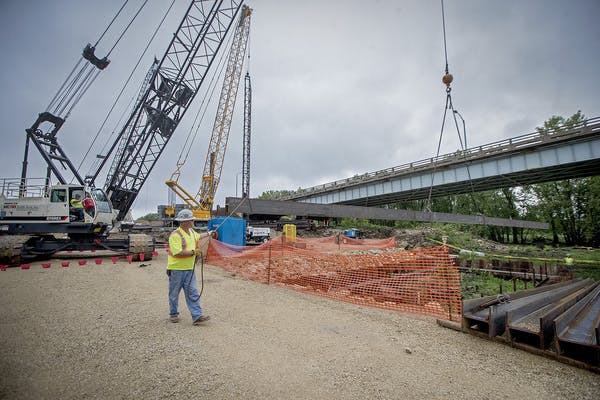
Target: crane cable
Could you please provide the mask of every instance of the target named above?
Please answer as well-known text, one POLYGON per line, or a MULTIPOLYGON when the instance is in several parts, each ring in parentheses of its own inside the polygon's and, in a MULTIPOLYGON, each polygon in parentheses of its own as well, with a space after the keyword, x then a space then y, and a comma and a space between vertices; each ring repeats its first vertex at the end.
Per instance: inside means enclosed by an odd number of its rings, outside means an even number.
MULTIPOLYGON (((449 71, 449 67, 447 49, 447 43, 444 6, 444 0, 441 0, 441 7, 445 64, 445 73, 441 80, 446 86, 446 97, 443 116, 433 170, 431 176, 431 182, 425 207, 427 211, 431 212, 431 203, 434 181, 434 177, 437 169, 443 134, 448 110, 452 110, 452 115, 463 155, 466 159, 467 140, 466 133, 466 123, 463 117, 453 106, 451 94, 451 84, 453 80, 453 76, 449 71), (463 128, 462 137, 457 118, 457 115, 461 118, 463 128)), ((468 178, 471 188, 471 197, 479 212, 481 212, 479 205, 473 197, 474 188, 468 163, 466 165, 468 178)))
POLYGON ((130 21, 123 31, 117 39, 107 54, 106 57, 108 57, 112 52, 123 37, 127 31, 131 26, 142 10, 145 6, 149 0, 145 0, 130 21))
MULTIPOLYGON (((176 169, 172 174, 170 180, 177 182, 181 173, 181 169, 186 163, 203 121, 209 105, 209 100, 213 98, 217 85, 225 69, 225 56, 229 52, 223 51, 216 67, 213 71, 211 78, 197 111, 193 122, 189 130, 176 163, 176 169)), ((230 35, 226 48, 230 48, 234 37, 234 35, 230 35)))
MULTIPOLYGON (((205 237, 200 239, 202 241, 209 241, 208 247, 210 245, 210 241, 215 237, 215 234, 228 219, 232 218, 241 205, 243 205, 247 198, 243 198, 241 202, 212 230, 207 232, 209 234, 205 237)), ((207 257, 201 253, 200 256, 201 265, 200 263, 201 284, 201 288, 198 295, 198 301, 203 294, 204 286, 204 268, 205 262, 207 257)), ((194 264, 193 271, 195 274, 195 268, 198 258, 196 258, 194 264)), ((191 282, 192 276, 190 276, 190 280, 188 284, 191 282)), ((203 243, 202 245, 198 247, 203 247, 203 243)))
POLYGON ((118 16, 122 11, 128 2, 128 0, 125 0, 125 1, 121 7, 115 15, 104 31, 100 36, 95 43, 93 47, 96 47, 103 38, 112 25, 114 23, 118 16))
MULTIPOLYGON (((57 115, 64 115, 63 119, 67 119, 72 111, 99 75, 100 71, 108 65, 108 57, 125 34, 149 0, 145 0, 113 45, 108 53, 103 59, 98 61, 105 63, 102 68, 98 64, 94 63, 97 68, 95 71, 92 62, 86 63, 76 72, 85 57, 82 55, 71 72, 67 77, 57 92, 51 100, 46 110, 57 115)), ((88 45, 91 49, 92 56, 95 48, 100 42, 123 10, 128 2, 128 0, 126 0, 103 32, 97 40, 94 46, 88 45)), ((86 47, 85 53, 89 49, 86 47)))
POLYGON ((247 41, 247 49, 246 53, 247 57, 246 66, 246 73, 249 74, 250 70, 250 65, 251 45, 251 28, 248 32, 247 41))
MULTIPOLYGON (((46 108, 46 110, 50 110, 53 104, 58 100, 59 96, 63 99, 55 106, 57 111, 65 101, 68 103, 67 97, 68 93, 66 93, 61 96, 61 93, 65 87, 68 83, 70 79, 75 73, 81 63, 84 59, 83 55, 76 63, 74 67, 65 80, 55 95, 51 100, 49 105, 46 108)), ((125 1, 97 40, 93 46, 93 48, 97 47, 97 46, 103 38, 123 10, 128 2, 128 0, 125 1)), ((79 78, 89 66, 89 64, 85 64, 83 68, 81 68, 77 74, 75 79, 71 83, 70 88, 68 92, 72 89, 72 85, 73 85, 77 82, 79 78)), ((64 108, 63 108, 60 113, 64 112, 64 108)))
MULTIPOLYGON (((78 170, 82 166, 89 154, 107 122, 128 85, 139 66, 143 58, 164 22, 171 10, 176 0, 172 0, 171 4, 170 4, 146 45, 143 51, 140 55, 130 74, 123 85, 118 95, 100 126, 79 165, 78 170)), ((104 152, 111 142, 115 131, 114 128, 100 152, 104 152)), ((90 170, 90 174, 94 168, 93 164, 90 170)), ((141 7, 136 14, 136 17, 141 10, 141 7)), ((130 23, 128 27, 132 24, 130 23)))
MULTIPOLYGON (((194 120, 194 123, 190 129, 183 147, 176 164, 176 169, 169 180, 178 182, 181 172, 181 168, 186 162, 198 133, 199 127, 203 120, 208 107, 208 103, 204 106, 209 90, 210 92, 209 100, 213 98, 214 92, 216 89, 216 83, 219 82, 222 75, 226 68, 225 57, 229 58, 229 55, 232 50, 233 42, 236 36, 235 29, 231 34, 225 47, 229 51, 224 51, 221 53, 221 57, 203 98, 199 109, 194 120), (193 136, 191 135, 200 111, 204 107, 204 109, 193 136), (217 76, 216 70, 220 71, 217 76), (210 87, 214 83, 214 86, 210 87), (190 142, 190 136, 192 137, 190 142), (183 154, 185 151, 185 157, 183 154)), ((248 63, 250 57, 248 48, 248 63)), ((248 33, 248 40, 249 38, 249 31, 248 33)))

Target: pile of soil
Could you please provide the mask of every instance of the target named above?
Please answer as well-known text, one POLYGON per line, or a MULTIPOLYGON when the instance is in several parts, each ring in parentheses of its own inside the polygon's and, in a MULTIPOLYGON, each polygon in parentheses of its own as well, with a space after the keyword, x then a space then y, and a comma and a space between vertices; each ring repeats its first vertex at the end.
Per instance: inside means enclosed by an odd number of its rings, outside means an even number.
MULTIPOLYGON (((378 227, 376 228, 360 228, 361 238, 366 239, 383 239, 391 237, 395 237, 399 248, 405 249, 409 249, 417 247, 431 247, 439 244, 427 239, 436 235, 436 229, 429 227, 425 227, 410 229, 404 229, 400 230, 389 227, 378 227)), ((327 237, 343 233, 343 229, 338 229, 318 227, 312 230, 303 231, 299 231, 298 236, 303 237, 327 237)))

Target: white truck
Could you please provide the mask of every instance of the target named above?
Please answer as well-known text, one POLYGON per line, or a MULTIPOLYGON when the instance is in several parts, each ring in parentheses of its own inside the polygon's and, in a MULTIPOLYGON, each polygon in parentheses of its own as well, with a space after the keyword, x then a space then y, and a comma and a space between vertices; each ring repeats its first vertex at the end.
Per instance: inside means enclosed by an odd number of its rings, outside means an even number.
POLYGON ((270 238, 270 228, 266 227, 261 228, 248 226, 250 227, 247 228, 246 239, 248 243, 263 243, 267 242, 270 238))

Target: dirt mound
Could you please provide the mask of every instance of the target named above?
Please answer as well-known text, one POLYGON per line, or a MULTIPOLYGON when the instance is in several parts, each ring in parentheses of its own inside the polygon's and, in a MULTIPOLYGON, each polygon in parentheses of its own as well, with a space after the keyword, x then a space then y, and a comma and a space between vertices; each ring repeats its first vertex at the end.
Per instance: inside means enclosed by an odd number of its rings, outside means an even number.
POLYGON ((407 249, 418 247, 430 247, 438 244, 430 240, 430 238, 439 236, 436 229, 429 227, 420 227, 420 228, 397 230, 394 235, 397 241, 397 247, 407 249))
MULTIPOLYGON (((423 227, 411 229, 404 229, 400 230, 390 227, 376 227, 374 228, 360 228, 361 238, 366 239, 383 239, 393 237, 397 238, 398 247, 405 249, 419 247, 428 247, 437 245, 436 243, 428 239, 428 238, 441 236, 435 228, 429 227, 423 227)), ((328 228, 322 227, 318 227, 311 230, 302 231, 298 231, 298 236, 307 238, 316 237, 328 237, 343 233, 343 229, 328 228)))

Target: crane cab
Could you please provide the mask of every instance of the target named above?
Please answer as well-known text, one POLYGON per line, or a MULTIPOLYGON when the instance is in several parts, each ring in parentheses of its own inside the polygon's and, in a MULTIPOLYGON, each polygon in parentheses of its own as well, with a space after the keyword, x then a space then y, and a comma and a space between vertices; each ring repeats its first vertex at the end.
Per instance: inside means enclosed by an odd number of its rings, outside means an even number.
POLYGON ((96 232, 104 231, 112 226, 114 217, 113 208, 103 189, 74 184, 60 184, 52 186, 47 186, 40 180, 28 179, 25 183, 21 185, 21 179, 14 183, 3 179, 0 185, 2 190, 0 194, 0 231, 16 233, 34 233, 57 232, 74 233, 91 231, 96 232))
POLYGON ((99 188, 80 186, 66 185, 58 185, 50 188, 50 207, 57 206, 60 208, 65 208, 65 201, 68 201, 67 205, 69 212, 69 222, 98 223, 111 224, 114 217, 112 205, 103 190, 99 188))

